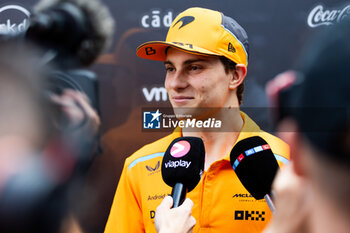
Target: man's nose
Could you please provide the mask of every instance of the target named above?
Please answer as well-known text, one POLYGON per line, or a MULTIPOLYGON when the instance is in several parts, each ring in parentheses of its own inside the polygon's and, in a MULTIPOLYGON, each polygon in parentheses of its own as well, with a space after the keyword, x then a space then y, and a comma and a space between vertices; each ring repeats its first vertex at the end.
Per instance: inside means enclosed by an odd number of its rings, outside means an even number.
POLYGON ((176 73, 172 74, 168 81, 169 81, 169 87, 172 89, 179 90, 184 89, 188 86, 188 82, 186 76, 181 72, 174 72, 176 73))

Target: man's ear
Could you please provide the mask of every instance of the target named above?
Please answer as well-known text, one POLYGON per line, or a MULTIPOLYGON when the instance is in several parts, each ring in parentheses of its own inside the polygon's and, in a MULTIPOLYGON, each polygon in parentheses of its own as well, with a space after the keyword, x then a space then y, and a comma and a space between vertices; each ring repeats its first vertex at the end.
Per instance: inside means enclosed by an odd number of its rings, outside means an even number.
POLYGON ((232 89, 236 89, 244 80, 246 76, 247 72, 247 67, 243 64, 236 64, 236 69, 234 69, 230 71, 232 75, 231 78, 229 88, 232 89))
POLYGON ((290 160, 293 167, 294 172, 299 176, 305 176, 307 172, 305 169, 306 169, 304 161, 303 153, 303 149, 302 136, 299 131, 297 125, 295 121, 291 119, 284 119, 278 126, 278 137, 280 138, 288 144, 290 148, 290 160))

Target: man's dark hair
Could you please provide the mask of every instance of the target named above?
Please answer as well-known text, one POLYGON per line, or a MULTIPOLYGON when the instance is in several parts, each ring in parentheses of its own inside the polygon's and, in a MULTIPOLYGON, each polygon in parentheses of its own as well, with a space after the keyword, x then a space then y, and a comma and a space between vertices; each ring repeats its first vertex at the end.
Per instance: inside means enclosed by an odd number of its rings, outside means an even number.
MULTIPOLYGON (((235 70, 236 68, 236 63, 229 59, 223 56, 219 56, 220 60, 224 66, 224 68, 227 75, 231 70, 235 70)), ((244 87, 244 82, 242 82, 237 88, 237 97, 240 105, 241 105, 243 97, 244 87)))

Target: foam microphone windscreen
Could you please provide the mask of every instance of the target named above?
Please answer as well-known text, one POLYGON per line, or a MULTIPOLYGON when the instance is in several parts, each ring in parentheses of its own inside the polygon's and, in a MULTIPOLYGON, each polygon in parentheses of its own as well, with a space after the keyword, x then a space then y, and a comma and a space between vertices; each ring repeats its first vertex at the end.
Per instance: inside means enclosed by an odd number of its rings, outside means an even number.
POLYGON ((115 22, 107 6, 101 0, 40 0, 34 7, 34 13, 31 17, 29 27, 26 33, 27 38, 30 38, 40 45, 47 44, 52 48, 58 48, 63 49, 67 53, 74 56, 81 65, 85 66, 90 65, 105 51, 106 51, 113 40, 113 34, 115 27, 115 22))
POLYGON ((270 194, 273 181, 279 167, 274 155, 270 147, 265 140, 258 136, 254 136, 245 139, 238 142, 231 151, 230 157, 230 161, 232 166, 238 177, 241 182, 250 194, 256 199, 262 199, 266 194, 270 194))
POLYGON ((200 138, 194 137, 179 137, 172 141, 165 153, 163 158, 161 171, 164 182, 169 186, 174 187, 176 183, 182 183, 186 187, 188 192, 195 188, 201 178, 204 169, 204 165, 205 151, 203 142, 200 138))

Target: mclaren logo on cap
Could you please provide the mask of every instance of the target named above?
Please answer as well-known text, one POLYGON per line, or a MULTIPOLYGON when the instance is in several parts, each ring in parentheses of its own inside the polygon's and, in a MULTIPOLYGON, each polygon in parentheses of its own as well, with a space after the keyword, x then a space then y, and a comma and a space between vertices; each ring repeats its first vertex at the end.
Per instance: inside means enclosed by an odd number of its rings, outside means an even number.
POLYGON ((182 22, 182 25, 178 28, 180 29, 190 23, 194 21, 195 19, 195 17, 191 16, 185 16, 181 18, 172 26, 174 27, 180 22, 182 22))

